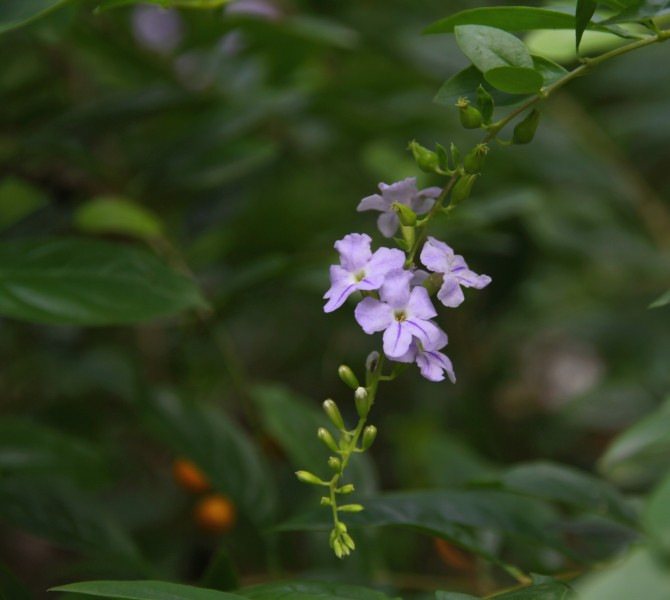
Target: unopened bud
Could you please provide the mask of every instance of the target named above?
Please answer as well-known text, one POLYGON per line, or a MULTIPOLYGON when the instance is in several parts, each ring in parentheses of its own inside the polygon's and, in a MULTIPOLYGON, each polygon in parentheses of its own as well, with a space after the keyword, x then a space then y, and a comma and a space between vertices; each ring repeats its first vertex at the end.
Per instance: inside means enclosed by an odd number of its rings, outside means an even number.
POLYGON ((367 372, 371 373, 375 371, 377 367, 380 356, 379 352, 373 350, 368 356, 365 363, 367 372))
MULTIPOLYGON (((347 533, 347 528, 344 522, 339 521, 335 523, 335 528, 339 534, 347 533)), ((338 509, 339 511, 339 506, 338 509)))
POLYGON ((347 484, 343 486, 339 487, 335 491, 340 494, 349 494, 354 492, 355 488, 353 484, 347 484))
POLYGON ((479 110, 471 106, 469 100, 466 98, 460 98, 456 104, 459 109, 459 115, 462 126, 467 129, 475 129, 480 127, 482 123, 482 115, 479 110))
POLYGON ((416 224, 417 217, 415 212, 408 206, 404 204, 397 202, 391 203, 391 208, 395 211, 402 225, 412 227, 416 224))
POLYGON ((360 512, 364 510, 364 506, 360 504, 346 504, 348 505, 343 505, 338 507, 338 511, 345 512, 349 512, 353 513, 356 512, 360 512))
POLYGON ((376 438, 377 434, 377 428, 372 425, 368 425, 363 431, 362 441, 361 445, 364 450, 369 449, 374 442, 376 438))
POLYGON ((489 125, 492 121, 494 106, 494 101, 492 96, 480 85, 477 90, 477 103, 482 115, 482 120, 484 124, 489 125))
POLYGON ((323 408, 327 415, 331 421, 337 428, 341 430, 345 430, 344 423, 340 412, 335 402, 331 399, 328 399, 323 402, 323 408))
POLYGON ((323 496, 320 501, 320 504, 323 506, 331 506, 332 504, 332 502, 330 498, 325 496, 323 496))
POLYGON ((517 144, 525 144, 529 143, 533 140, 539 121, 541 113, 537 109, 533 109, 524 119, 515 126, 512 139, 512 143, 517 144))
POLYGON ((350 536, 349 534, 345 533, 343 534, 342 534, 341 538, 345 545, 349 547, 351 550, 355 550, 355 544, 353 540, 350 536))
POLYGON ((344 555, 344 553, 343 546, 339 540, 340 539, 335 539, 333 542, 333 550, 336 556, 341 559, 344 555))
POLYGON ((339 449, 332 435, 327 429, 323 428, 318 428, 317 435, 320 441, 322 441, 330 450, 338 453, 339 449))
POLYGON ((332 456, 328 458, 328 465, 330 469, 339 474, 342 470, 342 463, 339 458, 332 456))
POLYGON ((343 382, 348 386, 354 390, 359 387, 359 383, 356 377, 351 368, 346 365, 341 365, 338 369, 338 375, 343 382))
POLYGON ((412 152, 418 166, 422 171, 431 173, 440 169, 440 162, 438 154, 422 146, 415 141, 411 141, 408 147, 412 152))
POLYGON ((299 481, 303 483, 314 485, 325 485, 327 484, 313 474, 306 471, 297 471, 295 474, 299 481))
POLYGON ((365 418, 369 412, 371 407, 371 403, 369 395, 365 387, 360 387, 356 389, 354 395, 355 403, 357 412, 360 418, 365 418))
POLYGON ((451 192, 450 206, 455 206, 469 197, 474 183, 478 175, 476 174, 468 174, 466 173, 458 179, 451 192))
POLYGON ((476 174, 480 172, 482 168, 489 149, 486 144, 478 144, 465 158, 463 162, 463 166, 466 172, 470 174, 476 174))

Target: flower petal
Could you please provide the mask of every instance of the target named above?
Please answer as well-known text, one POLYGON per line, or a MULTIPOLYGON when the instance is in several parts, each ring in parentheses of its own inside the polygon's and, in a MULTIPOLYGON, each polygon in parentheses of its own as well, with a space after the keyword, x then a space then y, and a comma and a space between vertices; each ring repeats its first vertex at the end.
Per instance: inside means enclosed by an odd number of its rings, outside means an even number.
POLYGON ((399 226, 399 220, 397 215, 394 211, 390 210, 380 215, 377 221, 377 225, 379 230, 385 237, 389 238, 393 237, 399 226))
POLYGON ((340 307, 351 294, 357 290, 357 283, 342 283, 333 286, 329 289, 324 298, 328 297, 329 299, 324 308, 324 312, 328 313, 333 311, 340 307))
POLYGON ((384 199, 381 195, 377 194, 373 194, 375 195, 368 196, 362 199, 356 209, 359 212, 370 210, 386 211, 390 208, 390 203, 384 199))
POLYGON ((431 381, 442 381, 444 377, 445 370, 451 382, 455 383, 456 379, 452 364, 448 357, 442 353, 435 351, 430 352, 425 352, 417 354, 416 362, 420 369, 422 376, 431 381))
POLYGON ((430 187, 419 192, 413 199, 410 205, 416 214, 422 214, 428 212, 433 206, 437 197, 442 193, 442 189, 438 187, 430 187))
POLYGON ((420 341, 424 347, 433 347, 438 344, 443 333, 435 324, 430 321, 418 319, 408 319, 405 323, 410 332, 420 341))
POLYGON ((324 298, 330 298, 332 295, 332 290, 343 285, 347 285, 354 282, 354 279, 351 273, 339 265, 332 265, 330 268, 330 276, 331 288, 325 293, 324 298))
POLYGON ((428 292, 424 287, 416 287, 412 289, 407 305, 407 312, 409 317, 423 319, 429 319, 437 316, 437 313, 431 302, 428 292))
POLYGON ((386 200, 390 203, 396 202, 410 206, 410 204, 417 193, 416 178, 407 178, 389 185, 380 182, 379 187, 385 200, 386 200))
POLYGON ((364 298, 357 306, 355 310, 355 318, 358 323, 367 334, 371 334, 388 328, 394 321, 392 310, 389 306, 378 300, 373 298, 364 298))
POLYGON ((380 289, 380 297, 382 301, 386 303, 393 309, 405 309, 410 299, 410 282, 413 276, 411 272, 401 269, 395 269, 387 273, 383 284, 380 289))
POLYGON ((395 357, 393 359, 394 361, 404 363, 411 363, 415 362, 417 355, 419 351, 418 347, 415 341, 412 341, 406 353, 401 356, 395 357))
POLYGON ((420 257, 421 262, 430 270, 434 272, 449 273, 451 261, 454 255, 453 251, 447 244, 429 236, 422 250, 420 257))
POLYGON ((384 353, 390 358, 394 359, 405 354, 408 350, 412 340, 412 334, 407 326, 407 322, 394 321, 385 331, 383 337, 383 343, 384 353))
POLYGON ((438 299, 446 306, 451 307, 458 307, 464 300, 464 296, 459 284, 455 276, 447 274, 445 274, 442 287, 440 289, 437 294, 438 299))
POLYGON ((353 233, 347 235, 342 239, 335 242, 334 247, 340 254, 340 261, 342 266, 348 271, 352 273, 363 268, 373 255, 370 248, 372 239, 366 234, 353 233))
POLYGON ((377 250, 372 256, 365 269, 366 273, 366 278, 370 279, 381 277, 380 286, 384 278, 389 271, 396 269, 400 269, 404 266, 405 260, 405 255, 401 250, 382 247, 377 250))

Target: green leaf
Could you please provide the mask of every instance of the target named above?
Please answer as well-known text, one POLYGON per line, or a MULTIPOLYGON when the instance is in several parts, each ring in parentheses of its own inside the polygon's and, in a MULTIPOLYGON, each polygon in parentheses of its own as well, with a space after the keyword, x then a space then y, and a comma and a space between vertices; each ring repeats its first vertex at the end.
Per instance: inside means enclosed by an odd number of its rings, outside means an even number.
POLYGON ((584 31, 588 26, 595 11, 597 6, 597 0, 577 0, 575 17, 576 19, 575 29, 576 41, 576 47, 578 53, 579 47, 584 31))
POLYGON ((479 70, 485 73, 492 68, 507 66, 533 68, 533 62, 529 52, 524 43, 513 35, 499 29, 476 25, 462 25, 455 28, 456 41, 463 52, 479 70))
POLYGON ((79 229, 87 233, 98 234, 119 234, 142 239, 150 239, 162 236, 163 227, 158 217, 137 203, 122 197, 104 196, 92 200, 84 204, 75 212, 74 223, 79 229))
POLYGON ((670 304, 670 290, 663 294, 653 302, 649 306, 649 308, 656 308, 664 306, 670 304))
POLYGON ((0 33, 4 32, 29 23, 33 20, 46 15, 52 10, 64 5, 71 0, 3 0, 0 3, 0 33))
POLYGON ((260 585, 238 591, 237 593, 250 600, 375 600, 390 600, 388 596, 373 589, 333 582, 286 581, 260 585))
POLYGON ((546 87, 554 83, 564 77, 568 72, 565 68, 551 60, 542 56, 536 55, 531 55, 532 57, 534 70, 542 75, 543 79, 543 87, 546 87))
POLYGON ((207 566, 199 582, 204 587, 224 591, 233 590, 240 586, 237 572, 232 558, 225 546, 219 547, 207 566))
POLYGON ((206 305, 195 284, 189 279, 171 270, 153 255, 130 246, 78 239, 48 239, 44 240, 27 240, 0 244, 0 315, 41 323, 81 325, 101 325, 134 323, 175 314, 190 308, 202 308, 206 305))
POLYGON ((49 474, 58 473, 82 484, 98 483, 104 475, 104 466, 99 455, 88 445, 47 427, 20 418, 6 417, 0 419, 0 472, 7 474, 49 474))
POLYGON ((642 516, 642 520, 646 530, 651 537, 657 542, 663 552, 667 553, 670 548, 670 472, 654 490, 646 503, 642 516))
POLYGON ((523 588, 515 590, 495 596, 495 600, 577 600, 577 596, 569 586, 561 582, 542 583, 538 585, 533 585, 523 588))
POLYGON ((623 23, 647 20, 666 13, 670 8, 670 0, 638 0, 631 3, 619 13, 603 21, 602 24, 610 24, 623 23))
POLYGON ((15 177, 6 177, 0 183, 0 230, 6 229, 38 210, 47 204, 49 200, 45 193, 28 182, 22 180, 15 177))
POLYGON ((158 581, 92 581, 64 585, 53 588, 49 591, 58 591, 85 594, 118 600, 240 600, 244 597, 235 594, 197 587, 158 581))
POLYGON ((257 447, 237 424, 232 423, 219 408, 213 405, 191 401, 183 401, 173 394, 165 391, 148 395, 139 405, 141 417, 148 428, 179 456, 187 457, 197 464, 206 474, 213 486, 230 497, 239 511, 246 513, 251 520, 260 526, 272 519, 276 503, 276 495, 271 475, 265 462, 257 447))
POLYGON ((2 564, 0 562, 0 600, 31 600, 32 596, 10 571, 2 564))
POLYGON ((452 592, 437 591, 435 595, 435 600, 480 600, 482 598, 468 594, 452 592))
POLYGON ((543 462, 539 462, 511 467, 502 477, 502 483, 507 489, 522 492, 538 497, 559 502, 631 524, 635 524, 635 513, 622 495, 611 485, 595 477, 571 467, 543 462))
POLYGON ((543 85, 543 78, 541 74, 531 68, 527 68, 510 66, 501 66, 489 70, 484 73, 484 77, 492 86, 501 91, 512 94, 525 94, 534 93, 540 90, 543 85))
POLYGON ((515 32, 539 29, 573 29, 575 25, 575 17, 569 13, 553 10, 521 6, 495 7, 478 8, 461 11, 434 23, 424 30, 424 34, 450 33, 454 31, 455 27, 462 25, 476 25, 493 27, 510 32, 515 32))

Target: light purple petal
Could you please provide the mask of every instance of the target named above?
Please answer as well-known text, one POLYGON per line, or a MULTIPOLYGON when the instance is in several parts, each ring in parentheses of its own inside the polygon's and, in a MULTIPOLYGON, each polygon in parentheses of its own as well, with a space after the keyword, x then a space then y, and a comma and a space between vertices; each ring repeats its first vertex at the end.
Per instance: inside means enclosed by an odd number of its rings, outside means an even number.
POLYGON ((451 271, 461 285, 472 288, 481 289, 487 286, 492 281, 490 276, 484 275, 479 275, 468 269, 464 269, 459 271, 451 271))
POLYGON ((454 255, 453 251, 447 244, 429 236, 422 250, 420 257, 422 263, 430 270, 434 272, 447 273, 450 271, 450 262, 454 255))
POLYGON ((330 268, 330 276, 331 288, 325 293, 324 298, 330 298, 332 295, 332 289, 353 283, 353 278, 351 273, 339 265, 332 265, 330 268))
POLYGON ((393 359, 394 361, 404 363, 411 363, 415 362, 419 350, 415 341, 412 341, 409 347, 407 352, 401 356, 395 357, 393 359))
POLYGON ((442 189, 438 187, 430 187, 419 192, 411 202, 410 207, 418 214, 422 214, 429 211, 433 206, 437 197, 442 193, 442 189))
POLYGON ((333 286, 327 293, 329 298, 330 298, 324 307, 324 312, 328 313, 333 311, 340 307, 351 294, 356 291, 357 288, 355 283, 348 284, 341 284, 337 286, 333 286))
POLYGON ((443 333, 435 324, 430 321, 418 319, 408 319, 405 323, 412 334, 415 337, 420 341, 424 347, 432 347, 439 343, 439 339, 443 333))
POLYGON ((394 321, 385 331, 383 337, 383 343, 384 353, 390 358, 395 358, 399 356, 403 356, 408 350, 412 339, 412 334, 407 326, 407 322, 394 321))
POLYGON ((390 203, 397 202, 409 206, 413 199, 417 195, 416 178, 408 178, 390 185, 382 183, 379 184, 379 188, 382 192, 382 196, 390 203))
POLYGON ((401 250, 382 247, 377 250, 372 256, 365 269, 366 273, 366 278, 370 279, 375 278, 381 278, 378 288, 383 283, 383 279, 389 271, 396 269, 400 269, 404 266, 405 260, 405 254, 401 250))
POLYGON ((448 343, 448 337, 446 333, 438 327, 436 326, 438 331, 434 336, 428 343, 424 343, 423 346, 424 351, 436 351, 441 349, 445 347, 448 343))
POLYGON ((380 215, 377 221, 377 225, 379 230, 385 237, 389 238, 393 237, 399 226, 399 220, 397 214, 393 211, 389 209, 389 212, 385 212, 380 215))
POLYGON ((382 301, 386 303, 393 309, 405 309, 410 298, 410 282, 413 276, 411 272, 403 269, 395 269, 387 273, 383 284, 380 289, 380 297, 382 301))
POLYGON ((348 271, 352 273, 363 268, 370 259, 372 255, 370 247, 372 239, 366 234, 360 234, 355 233, 347 235, 342 239, 335 242, 334 247, 340 254, 340 261, 342 266, 348 271))
POLYGON ((371 334, 385 329, 395 322, 392 310, 389 306, 378 300, 373 298, 365 298, 356 306, 355 313, 355 318, 358 323, 367 334, 371 334))
POLYGON ((452 383, 456 382, 455 375, 452 364, 448 357, 441 353, 436 351, 426 352, 417 354, 416 362, 420 369, 422 376, 431 381, 442 381, 444 378, 444 371, 446 371, 449 378, 452 383))
POLYGON ((368 196, 362 199, 356 209, 359 212, 370 210, 374 210, 385 211, 389 210, 390 204, 388 201, 384 200, 384 198, 378 194, 373 194, 375 195, 368 196))
POLYGON ((437 316, 437 313, 431 302, 428 292, 424 287, 416 287, 412 289, 407 305, 407 310, 408 316, 415 317, 421 319, 429 319, 437 316))
POLYGON ((446 306, 451 307, 458 307, 464 300, 464 296, 456 277, 448 274, 445 274, 442 287, 440 289, 437 294, 438 299, 446 306))
POLYGON ((411 272, 413 273, 413 277, 410 283, 411 286, 418 286, 423 284, 424 282, 430 275, 428 272, 421 269, 412 268, 411 272))

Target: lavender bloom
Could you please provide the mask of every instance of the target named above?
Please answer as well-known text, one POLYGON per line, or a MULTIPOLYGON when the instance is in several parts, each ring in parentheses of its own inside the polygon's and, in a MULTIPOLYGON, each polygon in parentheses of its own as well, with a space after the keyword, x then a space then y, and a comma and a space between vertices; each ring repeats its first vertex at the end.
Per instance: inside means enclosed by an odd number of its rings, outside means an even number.
POLYGON ((383 345, 385 354, 390 358, 396 358, 402 356, 407 352, 414 337, 421 341, 424 346, 431 347, 440 333, 439 327, 428 320, 437 314, 430 300, 427 290, 422 287, 415 287, 410 292, 410 282, 413 277, 411 272, 401 269, 388 272, 379 292, 380 300, 369 297, 360 302, 355 310, 355 318, 366 333, 370 334, 384 330, 383 345))
POLYGON ((380 288, 387 273, 392 270, 400 268, 405 264, 405 254, 399 249, 380 248, 373 254, 371 250, 371 237, 365 234, 350 234, 333 244, 340 254, 340 265, 334 265, 330 267, 331 286, 324 296, 328 301, 324 307, 324 312, 331 312, 339 308, 352 293, 358 290, 365 291, 376 290, 380 288))
POLYGON ((438 187, 431 187, 418 192, 416 184, 416 178, 408 178, 390 185, 383 183, 378 184, 382 195, 376 194, 363 198, 357 207, 357 211, 377 210, 382 212, 377 221, 380 232, 387 238, 392 237, 398 229, 399 221, 397 214, 392 208, 392 204, 396 202, 407 206, 418 214, 426 213, 431 209, 442 190, 438 187))
POLYGON ((415 362, 420 369, 421 374, 428 380, 437 382, 443 380, 445 372, 453 384, 456 380, 452 364, 448 357, 438 351, 448 344, 447 334, 439 329, 439 334, 427 345, 422 344, 416 340, 413 340, 407 352, 402 356, 393 359, 398 362, 409 363, 415 362))
POLYGON ((443 283, 437 294, 438 299, 447 307, 457 307, 463 302, 464 298, 461 286, 480 289, 491 283, 491 278, 486 275, 478 275, 469 269, 462 256, 454 254, 453 250, 445 243, 429 236, 422 250, 420 257, 422 263, 431 271, 443 274, 443 283))

